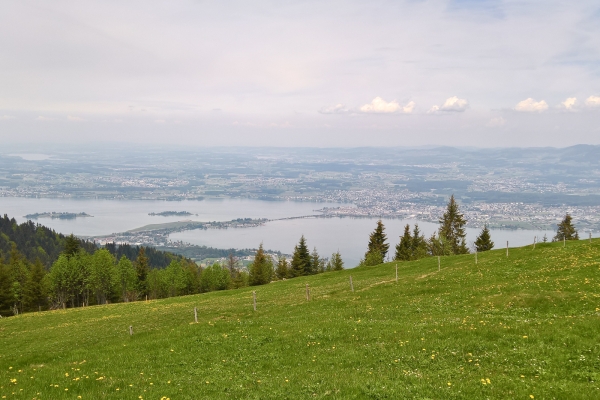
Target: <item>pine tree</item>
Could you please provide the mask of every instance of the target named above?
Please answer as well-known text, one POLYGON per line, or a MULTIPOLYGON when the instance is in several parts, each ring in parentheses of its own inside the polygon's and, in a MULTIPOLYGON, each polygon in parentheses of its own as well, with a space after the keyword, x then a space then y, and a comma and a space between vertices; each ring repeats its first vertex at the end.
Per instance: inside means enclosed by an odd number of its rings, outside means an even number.
POLYGON ((408 261, 412 259, 412 239, 410 231, 410 226, 411 225, 407 224, 404 229, 404 234, 400 238, 399 242, 396 246, 396 250, 394 260, 397 261, 408 261))
POLYGON ((474 242, 477 252, 481 252, 490 250, 494 247, 494 243, 491 239, 490 231, 489 230, 487 224, 485 224, 482 230, 479 235, 474 242))
POLYGON ((545 233, 544 236, 542 240, 543 243, 547 243, 548 241, 547 235, 545 233))
POLYGON ((255 255, 253 263, 249 266, 249 283, 251 286, 262 285, 271 282, 272 277, 273 273, 273 267, 271 257, 264 253, 262 242, 255 255))
POLYGON ((281 255, 278 259, 277 265, 275 273, 276 277, 281 280, 289 278, 289 269, 288 262, 285 256, 281 255))
POLYGON ((467 254, 469 251, 466 245, 466 233, 464 228, 466 221, 463 214, 459 212, 459 207, 455 200, 454 195, 452 195, 448 203, 446 211, 443 216, 439 221, 440 225, 439 232, 439 236, 445 238, 449 243, 452 254, 467 254))
POLYGON ((309 253, 304 236, 302 235, 300 240, 297 246, 295 247, 292 259, 291 261, 290 272, 291 277, 301 276, 310 274, 312 270, 310 253, 309 253))
POLYGON ((563 220, 557 225, 558 229, 553 241, 572 240, 579 240, 578 232, 575 227, 572 223, 572 218, 568 212, 563 220))
POLYGON ((135 264, 136 271, 138 282, 138 294, 141 298, 148 294, 148 284, 147 279, 149 271, 148 259, 145 254, 145 248, 141 245, 135 264))
POLYGON ((344 265, 341 255, 338 250, 337 252, 332 254, 331 258, 327 264, 327 271, 339 271, 344 269, 343 265, 344 265))
POLYGON ((373 265, 377 265, 383 263, 387 254, 390 245, 386 243, 387 237, 384 232, 385 228, 381 220, 380 219, 377 223, 376 229, 370 234, 370 238, 367 252, 365 253, 365 257, 362 263, 368 266, 373 265))

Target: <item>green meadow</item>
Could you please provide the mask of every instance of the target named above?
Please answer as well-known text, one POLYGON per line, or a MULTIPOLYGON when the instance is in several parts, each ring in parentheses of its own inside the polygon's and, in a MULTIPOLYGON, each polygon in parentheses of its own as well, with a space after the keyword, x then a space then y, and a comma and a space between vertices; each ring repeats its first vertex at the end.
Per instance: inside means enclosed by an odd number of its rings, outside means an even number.
POLYGON ((0 397, 8 399, 195 399, 207 398, 292 399, 302 398, 417 399, 579 399, 600 398, 600 240, 543 244, 510 250, 508 258, 504 249, 480 253, 476 264, 474 254, 442 257, 439 272, 437 257, 398 264, 397 282, 394 263, 280 281, 262 286, 145 302, 126 303, 26 314, 0 320, 0 397), (253 311, 253 290, 256 294, 257 310, 253 311), (194 306, 198 311, 198 323, 194 323, 194 306), (306 283, 310 289, 310 300, 306 300, 306 283), (351 275, 355 291, 349 288, 351 275))

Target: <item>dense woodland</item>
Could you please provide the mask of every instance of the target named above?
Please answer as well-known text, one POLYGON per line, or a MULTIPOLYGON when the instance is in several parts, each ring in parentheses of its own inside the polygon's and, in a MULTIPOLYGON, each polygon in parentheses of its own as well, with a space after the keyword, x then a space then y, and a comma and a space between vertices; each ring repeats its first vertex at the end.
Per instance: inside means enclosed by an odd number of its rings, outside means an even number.
MULTIPOLYGON (((264 251, 261 243, 254 256, 254 260, 247 268, 243 266, 234 252, 230 252, 223 265, 216 263, 205 268, 184 257, 152 248, 110 244, 100 249, 96 244, 78 239, 72 235, 67 237, 41 225, 29 221, 20 225, 5 215, 0 221, 0 315, 7 316, 32 311, 161 298, 267 284, 274 281, 344 269, 340 252, 334 253, 329 259, 321 258, 316 249, 310 252, 303 235, 295 247, 292 258, 288 261, 282 254, 275 259, 264 251)), ((395 249, 394 261, 410 261, 426 257, 468 253, 465 229, 466 221, 452 195, 437 232, 426 239, 416 224, 413 229, 408 224, 395 249)), ((389 247, 383 223, 380 219, 370 236, 366 254, 359 265, 368 266, 381 264, 387 259, 389 247)), ((579 236, 568 213, 560 224, 553 240, 578 240, 579 236)), ((484 227, 473 244, 477 252, 490 250, 494 247, 488 227, 484 227)))

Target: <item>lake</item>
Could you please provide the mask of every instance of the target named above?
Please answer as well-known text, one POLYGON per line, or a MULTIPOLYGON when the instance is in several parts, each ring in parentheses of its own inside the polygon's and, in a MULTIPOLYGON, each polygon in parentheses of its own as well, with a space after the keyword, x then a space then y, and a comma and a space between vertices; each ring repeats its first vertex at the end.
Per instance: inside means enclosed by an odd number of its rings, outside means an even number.
MULTIPOLYGON (((0 213, 13 217, 19 222, 25 222, 24 215, 45 212, 86 212, 94 217, 66 220, 42 218, 36 221, 61 233, 88 236, 109 234, 133 229, 149 224, 187 219, 198 221, 226 221, 238 218, 262 218, 275 219, 317 214, 314 210, 324 207, 337 207, 336 203, 277 202, 243 199, 167 201, 23 198, 1 197, 0 202, 0 213), (148 212, 187 211, 197 215, 178 217, 149 216, 148 212)), ((276 250, 290 254, 301 235, 305 235, 310 249, 316 247, 322 256, 329 256, 339 249, 347 268, 355 266, 366 251, 369 235, 375 227, 377 218, 308 218, 271 221, 260 227, 239 229, 205 230, 195 230, 175 233, 170 236, 171 240, 181 240, 189 243, 220 248, 256 248, 262 242, 266 249, 276 250)), ((511 247, 521 246, 532 243, 534 235, 540 238, 545 234, 550 238, 554 235, 554 231, 534 230, 491 230, 492 239, 498 247, 505 247, 508 240, 511 247)), ((405 224, 418 222, 423 233, 428 236, 439 228, 437 224, 413 220, 383 219, 392 256, 405 224)), ((480 229, 467 229, 468 244, 473 243, 480 229)))

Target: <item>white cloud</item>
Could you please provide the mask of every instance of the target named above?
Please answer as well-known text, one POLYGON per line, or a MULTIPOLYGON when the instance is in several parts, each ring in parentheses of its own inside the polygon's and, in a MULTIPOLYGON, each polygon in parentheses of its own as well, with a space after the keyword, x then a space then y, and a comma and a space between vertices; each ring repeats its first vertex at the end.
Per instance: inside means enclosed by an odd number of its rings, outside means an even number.
POLYGON ((54 118, 52 118, 43 116, 39 116, 35 119, 39 121, 52 121, 56 119, 54 118))
POLYGON ((596 107, 600 106, 600 96, 592 96, 594 95, 590 96, 586 99, 585 103, 587 106, 596 107))
POLYGON ((486 125, 486 126, 491 127, 500 127, 505 125, 507 121, 502 117, 494 117, 496 118, 492 118, 486 125))
POLYGON ((439 111, 440 107, 436 105, 434 105, 427 113, 431 114, 432 113, 437 113, 439 111))
POLYGON ((0 118, 0 120, 11 120, 16 118, 16 117, 9 115, 1 115, 0 118))
POLYGON ((440 109, 442 111, 460 112, 464 112, 468 107, 469 105, 467 100, 465 99, 460 99, 456 96, 455 96, 448 98, 440 109))
POLYGON ((413 101, 411 101, 404 106, 403 107, 403 112, 408 114, 413 112, 416 105, 417 104, 413 101))
POLYGON ((526 112, 542 112, 548 110, 548 104, 543 100, 536 102, 533 98, 529 98, 518 103, 515 107, 515 111, 526 112))
POLYGON ((79 121, 85 121, 85 119, 84 119, 76 116, 70 116, 72 115, 67 116, 67 118, 69 121, 81 122, 79 121))
POLYGON ((388 102, 380 97, 375 97, 370 104, 368 103, 360 107, 360 111, 364 113, 405 113, 409 114, 414 110, 415 104, 414 100, 410 102, 405 105, 406 106, 402 106, 395 100, 388 102))
POLYGON ((323 114, 346 114, 350 112, 351 111, 342 104, 336 104, 338 105, 321 108, 323 109, 319 110, 319 112, 323 114))
POLYGON ((562 109, 563 108, 567 110, 574 110, 574 108, 577 102, 577 99, 574 97, 569 97, 571 98, 567 98, 564 102, 561 102, 562 109))

